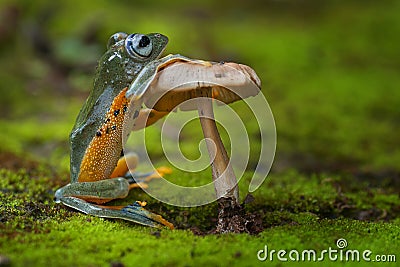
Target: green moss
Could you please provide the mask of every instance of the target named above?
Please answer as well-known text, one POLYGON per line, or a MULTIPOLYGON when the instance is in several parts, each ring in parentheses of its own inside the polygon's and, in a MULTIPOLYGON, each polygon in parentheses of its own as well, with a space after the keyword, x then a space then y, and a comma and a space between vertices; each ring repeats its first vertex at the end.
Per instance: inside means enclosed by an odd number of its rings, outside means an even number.
MULTIPOLYGON (((311 220, 306 216, 299 224, 274 227, 256 237, 245 235, 229 235, 198 237, 187 231, 174 231, 164 230, 155 235, 154 230, 138 226, 133 227, 125 223, 94 218, 88 220, 86 216, 79 215, 66 222, 44 225, 52 230, 47 233, 29 233, 24 236, 20 235, 8 241, 8 246, 2 248, 2 252, 9 256, 14 266, 31 265, 39 266, 45 264, 64 266, 108 265, 113 262, 120 262, 128 266, 151 266, 155 265, 168 266, 195 266, 207 264, 213 266, 229 266, 256 265, 261 263, 257 260, 256 253, 266 245, 271 249, 299 250, 308 249, 322 250, 330 247, 337 248, 335 244, 337 239, 345 237, 348 243, 348 248, 361 250, 368 249, 373 251, 374 255, 398 251, 399 247, 396 241, 400 236, 399 227, 393 227, 389 224, 379 223, 366 223, 349 220, 323 220, 319 221, 311 220)), ((294 266, 309 266, 310 262, 290 262, 294 266)), ((350 262, 350 266, 359 266, 359 262, 350 262)), ((326 261, 327 267, 334 264, 326 261)), ((276 257, 272 262, 278 263, 276 257)))
MULTIPOLYGON (((271 249, 298 249, 312 249, 319 251, 330 247, 336 248, 335 241, 340 238, 345 238, 351 249, 370 249, 374 254, 393 253, 399 250, 398 242, 400 233, 395 221, 389 222, 365 222, 344 218, 334 203, 339 195, 345 194, 342 198, 354 199, 355 208, 369 208, 362 194, 347 196, 346 192, 338 193, 334 183, 340 183, 340 178, 329 179, 316 176, 304 176, 292 171, 284 175, 273 175, 270 179, 255 195, 255 201, 247 205, 247 211, 256 211, 262 215, 265 231, 255 237, 246 234, 236 235, 222 235, 196 236, 190 231, 184 229, 195 227, 203 231, 209 231, 215 223, 216 213, 216 205, 194 208, 178 208, 162 204, 149 199, 149 209, 160 213, 182 230, 157 230, 132 224, 121 220, 110 220, 88 216, 68 209, 51 201, 53 186, 49 186, 50 179, 44 171, 27 173, 24 169, 17 172, 2 169, 1 174, 0 212, 2 216, 0 224, 0 248, 1 254, 9 257, 14 266, 40 266, 44 264, 67 266, 107 265, 117 262, 130 266, 142 265, 147 266, 157 265, 168 266, 195 266, 207 264, 213 266, 238 266, 259 264, 256 253, 266 245, 271 249), (340 218, 329 218, 329 213, 340 218)), ((398 196, 376 192, 375 196, 371 201, 376 209, 383 209, 398 202, 398 196)), ((137 190, 131 193, 127 201, 147 196, 137 190)), ((310 262, 303 262, 304 266, 309 266, 310 262)))

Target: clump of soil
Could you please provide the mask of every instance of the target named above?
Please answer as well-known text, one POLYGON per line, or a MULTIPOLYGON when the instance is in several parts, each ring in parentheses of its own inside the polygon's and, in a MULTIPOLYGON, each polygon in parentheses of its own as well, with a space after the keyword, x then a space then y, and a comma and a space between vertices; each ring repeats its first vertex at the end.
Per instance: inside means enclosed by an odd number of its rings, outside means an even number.
POLYGON ((246 213, 244 206, 237 203, 234 199, 230 198, 222 198, 218 200, 218 219, 216 228, 213 233, 242 233, 257 234, 263 230, 262 222, 261 217, 254 213, 246 213))

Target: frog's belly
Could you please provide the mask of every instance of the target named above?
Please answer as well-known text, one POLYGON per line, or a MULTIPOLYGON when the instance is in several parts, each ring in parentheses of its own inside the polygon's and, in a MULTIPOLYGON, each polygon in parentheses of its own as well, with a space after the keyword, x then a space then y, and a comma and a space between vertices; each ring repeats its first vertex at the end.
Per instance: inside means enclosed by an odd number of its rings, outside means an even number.
POLYGON ((111 104, 110 108, 105 117, 103 123, 94 136, 89 145, 82 160, 79 173, 78 182, 86 182, 97 181, 109 178, 115 167, 121 154, 123 146, 123 137, 122 139, 123 132, 124 119, 127 115, 127 111, 129 103, 129 99, 124 96, 128 88, 121 91, 111 104))

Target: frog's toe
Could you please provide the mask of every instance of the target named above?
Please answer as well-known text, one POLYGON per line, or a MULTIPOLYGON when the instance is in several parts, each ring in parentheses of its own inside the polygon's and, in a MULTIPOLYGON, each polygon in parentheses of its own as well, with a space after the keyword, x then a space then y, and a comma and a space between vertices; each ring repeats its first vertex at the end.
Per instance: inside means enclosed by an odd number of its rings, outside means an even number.
POLYGON ((172 169, 168 167, 164 166, 162 166, 156 169, 157 174, 158 172, 159 177, 163 177, 166 174, 170 174, 172 173, 172 169))
POLYGON ((148 175, 144 177, 143 176, 141 181, 144 182, 148 183, 149 182, 153 179, 163 178, 166 174, 168 174, 172 173, 172 169, 168 167, 163 166, 158 168, 153 172, 148 174, 148 175))
POLYGON ((164 219, 163 217, 157 214, 151 212, 143 208, 143 206, 147 203, 136 201, 138 202, 136 202, 121 209, 121 211, 124 215, 124 219, 132 221, 141 224, 153 227, 158 227, 156 228, 164 227, 168 227, 172 230, 174 228, 173 224, 164 219))
POLYGON ((172 173, 172 169, 168 167, 160 167, 155 170, 157 171, 146 173, 142 173, 134 172, 136 173, 127 172, 125 176, 124 176, 128 181, 131 186, 130 185, 131 188, 136 187, 140 187, 145 184, 149 182, 153 179, 161 178, 165 176, 164 175, 172 173), (133 184, 140 184, 140 186, 133 186, 133 184))

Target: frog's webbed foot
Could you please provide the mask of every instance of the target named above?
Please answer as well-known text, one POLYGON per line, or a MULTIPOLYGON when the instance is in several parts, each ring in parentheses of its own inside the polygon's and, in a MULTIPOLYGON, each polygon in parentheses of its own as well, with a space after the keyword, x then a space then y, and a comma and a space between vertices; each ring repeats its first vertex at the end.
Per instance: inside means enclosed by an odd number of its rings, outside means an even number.
POLYGON ((142 222, 138 223, 155 227, 166 226, 170 228, 171 230, 175 228, 174 227, 173 224, 164 219, 161 215, 156 214, 146 210, 142 207, 146 204, 138 201, 133 204, 125 207, 120 210, 124 213, 124 215, 137 218, 142 222))
POLYGON ((140 187, 148 188, 148 183, 153 179, 155 179, 162 178, 165 174, 169 174, 173 171, 170 168, 166 167, 159 167, 155 171, 147 173, 143 173, 135 172, 136 173, 127 172, 124 178, 126 178, 129 183, 129 187, 130 189, 140 187))
POLYGON ((169 222, 160 216, 147 210, 143 208, 144 204, 138 201, 130 205, 124 206, 103 206, 90 203, 78 198, 74 197, 63 197, 58 200, 65 205, 71 207, 89 215, 106 218, 116 218, 134 222, 140 224, 153 227, 159 228, 167 226, 171 229, 175 229, 174 228, 173 224, 169 222))

